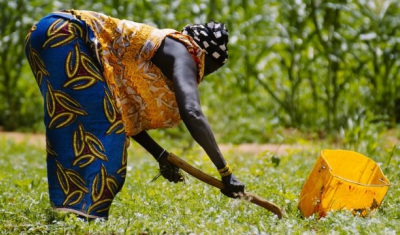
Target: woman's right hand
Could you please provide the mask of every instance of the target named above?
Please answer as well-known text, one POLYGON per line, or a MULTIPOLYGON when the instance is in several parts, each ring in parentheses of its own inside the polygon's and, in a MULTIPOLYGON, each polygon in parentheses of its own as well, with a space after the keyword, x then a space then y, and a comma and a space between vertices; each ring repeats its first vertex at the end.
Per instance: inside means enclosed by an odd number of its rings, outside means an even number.
POLYGON ((224 183, 225 187, 226 188, 221 189, 221 192, 226 196, 232 198, 239 198, 244 195, 244 191, 245 185, 241 182, 232 174, 225 176, 222 177, 222 182, 224 183))

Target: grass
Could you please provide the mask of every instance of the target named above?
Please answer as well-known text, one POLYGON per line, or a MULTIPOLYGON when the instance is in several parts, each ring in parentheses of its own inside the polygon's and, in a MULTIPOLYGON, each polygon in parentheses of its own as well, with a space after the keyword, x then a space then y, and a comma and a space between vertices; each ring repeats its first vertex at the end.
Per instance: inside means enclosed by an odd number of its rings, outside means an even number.
MULTIPOLYGON (((330 145, 322 143, 306 143, 311 147, 304 149, 293 149, 280 156, 274 156, 274 153, 266 152, 255 155, 237 152, 234 148, 224 154, 234 168, 234 172, 241 181, 245 182, 247 190, 272 201, 284 209, 285 215, 282 221, 264 209, 250 203, 226 198, 216 189, 188 176, 185 184, 172 184, 160 178, 154 182, 149 182, 157 173, 157 163, 136 144, 132 144, 129 150, 129 163, 127 179, 124 187, 113 203, 109 220, 87 223, 70 214, 56 212, 50 209, 48 198, 44 147, 29 144, 25 142, 17 143, 4 138, 0 140, 0 233, 5 234, 395 234, 400 231, 400 203, 399 174, 400 156, 395 150, 391 156, 393 147, 374 156, 374 160, 388 164, 382 166, 392 185, 379 210, 366 218, 362 218, 345 211, 329 213, 327 217, 320 219, 314 217, 302 218, 297 208, 298 198, 301 188, 312 168, 320 150, 330 145)), ((184 154, 186 160, 204 171, 216 176, 216 172, 209 160, 196 146, 184 154)), ((178 148, 171 150, 179 155, 183 155, 178 148)))

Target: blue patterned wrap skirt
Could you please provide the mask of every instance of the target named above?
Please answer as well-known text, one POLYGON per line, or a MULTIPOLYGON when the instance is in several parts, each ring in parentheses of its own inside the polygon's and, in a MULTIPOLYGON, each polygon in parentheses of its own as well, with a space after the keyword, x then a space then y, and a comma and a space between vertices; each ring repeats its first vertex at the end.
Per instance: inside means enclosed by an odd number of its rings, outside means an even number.
POLYGON ((125 179, 129 138, 125 135, 124 126, 102 72, 102 68, 96 54, 96 46, 94 34, 86 24, 70 15, 53 13, 45 17, 32 27, 26 38, 25 45, 26 55, 44 100, 44 121, 46 128, 47 171, 48 177, 49 195, 52 206, 57 209, 72 212, 87 218, 107 218, 111 204, 116 195, 121 189, 125 179))

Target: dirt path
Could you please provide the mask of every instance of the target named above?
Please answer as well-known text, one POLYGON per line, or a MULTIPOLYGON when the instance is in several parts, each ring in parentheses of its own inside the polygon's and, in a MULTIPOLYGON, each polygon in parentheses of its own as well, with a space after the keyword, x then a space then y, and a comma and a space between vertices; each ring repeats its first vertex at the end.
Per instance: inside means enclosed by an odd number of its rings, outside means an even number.
POLYGON ((4 140, 2 139, 14 141, 20 143, 25 142, 31 145, 44 145, 45 143, 45 135, 43 134, 22 133, 18 132, 4 132, 0 131, 0 140, 4 140))
MULTIPOLYGON (((266 151, 269 151, 279 155, 285 154, 289 148, 290 149, 294 148, 298 149, 304 148, 304 146, 290 145, 284 144, 280 145, 276 144, 243 144, 239 145, 220 145, 221 151, 224 152, 228 152, 233 150, 246 153, 259 154, 266 151)), ((0 131, 0 141, 4 140, 9 140, 14 141, 20 143, 25 142, 31 145, 40 146, 45 146, 45 134, 37 134, 14 132, 4 132, 0 131)))

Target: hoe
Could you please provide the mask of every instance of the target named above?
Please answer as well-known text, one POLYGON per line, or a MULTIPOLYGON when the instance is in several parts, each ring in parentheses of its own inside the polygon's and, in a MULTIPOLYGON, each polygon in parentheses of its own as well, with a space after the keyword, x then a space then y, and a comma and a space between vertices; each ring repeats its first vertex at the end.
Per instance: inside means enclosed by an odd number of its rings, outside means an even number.
MULTIPOLYGON (((194 167, 179 157, 171 153, 168 157, 168 161, 172 163, 194 177, 206 183, 219 189, 223 189, 225 187, 223 182, 213 177, 194 167)), ((280 220, 283 214, 280 208, 274 204, 262 198, 255 194, 249 192, 245 192, 240 198, 253 203, 268 210, 269 211, 277 215, 280 220)))

